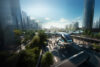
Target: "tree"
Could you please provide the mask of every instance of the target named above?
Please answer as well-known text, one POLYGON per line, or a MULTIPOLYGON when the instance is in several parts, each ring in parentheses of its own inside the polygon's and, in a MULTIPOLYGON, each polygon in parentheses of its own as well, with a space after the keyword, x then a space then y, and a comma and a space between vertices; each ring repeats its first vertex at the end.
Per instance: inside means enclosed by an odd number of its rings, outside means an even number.
POLYGON ((100 45, 97 45, 95 42, 92 46, 93 46, 93 49, 97 50, 95 51, 100 51, 100 45))
POLYGON ((39 48, 35 47, 37 48, 32 49, 28 49, 20 52, 19 55, 19 60, 17 66, 18 67, 35 67, 36 66, 39 55, 40 51, 39 48))
POLYGON ((37 35, 35 35, 31 41, 32 42, 28 42, 30 43, 25 47, 28 49, 36 47, 39 47, 40 45, 40 37, 37 35))
POLYGON ((38 31, 38 34, 40 38, 40 42, 41 46, 44 46, 46 41, 47 41, 47 36, 43 30, 39 30, 41 31, 38 31))
POLYGON ((22 31, 20 30, 14 30, 15 36, 16 44, 20 45, 21 43, 21 37, 20 36, 22 35, 22 31))
POLYGON ((42 58, 41 63, 42 67, 51 67, 49 66, 53 64, 53 56, 50 52, 46 52, 42 58))
POLYGON ((14 32, 16 36, 20 36, 22 33, 22 31, 20 30, 14 30, 14 32))
POLYGON ((18 58, 18 54, 7 52, 9 51, 0 51, 0 67, 16 67, 17 60, 18 58))
POLYGON ((98 37, 100 40, 100 31, 97 35, 97 39, 98 37))
POLYGON ((32 30, 27 30, 29 31, 23 31, 25 32, 24 37, 24 42, 25 42, 32 39, 35 34, 36 33, 32 30))

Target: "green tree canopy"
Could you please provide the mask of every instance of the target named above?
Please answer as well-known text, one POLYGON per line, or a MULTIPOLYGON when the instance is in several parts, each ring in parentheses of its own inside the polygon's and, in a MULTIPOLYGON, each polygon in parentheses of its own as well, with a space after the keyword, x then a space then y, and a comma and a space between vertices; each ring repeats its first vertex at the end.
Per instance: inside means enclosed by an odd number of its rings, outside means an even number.
POLYGON ((32 30, 28 30, 30 31, 25 31, 25 32, 24 36, 26 41, 29 40, 33 39, 32 38, 35 34, 36 33, 32 30))
POLYGON ((42 66, 43 67, 50 67, 51 64, 52 66, 53 62, 53 56, 50 52, 46 52, 42 58, 41 62, 42 66))
POLYGON ((15 35, 18 36, 22 35, 22 31, 20 30, 14 30, 15 35))
POLYGON ((40 46, 40 37, 37 35, 35 35, 31 41, 32 42, 28 42, 30 43, 25 47, 28 48, 32 48, 40 46))
POLYGON ((41 30, 37 32, 39 33, 38 34, 40 38, 40 41, 41 45, 44 45, 47 39, 47 34, 46 36, 45 31, 41 30))
POLYGON ((19 55, 19 60, 17 65, 19 66, 17 67, 35 67, 37 63, 40 51, 39 48, 35 47, 37 48, 32 49, 28 49, 20 52, 19 55))
POLYGON ((14 30, 15 38, 17 46, 18 45, 22 44, 21 43, 21 39, 20 36, 22 35, 22 31, 20 30, 14 30))

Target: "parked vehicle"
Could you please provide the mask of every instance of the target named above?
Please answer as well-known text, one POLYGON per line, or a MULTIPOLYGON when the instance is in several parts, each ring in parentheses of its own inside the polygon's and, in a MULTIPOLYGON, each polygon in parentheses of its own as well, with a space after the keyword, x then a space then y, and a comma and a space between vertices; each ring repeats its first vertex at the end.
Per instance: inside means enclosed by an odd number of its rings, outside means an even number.
POLYGON ((68 43, 72 43, 73 41, 73 40, 70 36, 69 34, 62 34, 61 37, 68 43))

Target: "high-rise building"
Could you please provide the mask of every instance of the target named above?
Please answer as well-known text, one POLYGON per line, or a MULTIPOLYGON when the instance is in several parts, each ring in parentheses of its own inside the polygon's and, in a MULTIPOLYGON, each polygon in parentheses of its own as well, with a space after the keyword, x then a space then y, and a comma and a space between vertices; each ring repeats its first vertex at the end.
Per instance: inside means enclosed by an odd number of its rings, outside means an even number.
POLYGON ((78 29, 79 27, 79 23, 78 22, 74 22, 74 24, 73 24, 75 29, 78 29))
POLYGON ((15 29, 19 28, 21 23, 21 13, 19 4, 19 0, 0 0, 0 48, 4 48, 2 49, 7 48, 11 48, 9 49, 14 48, 12 47, 16 45, 15 44, 14 31, 13 33, 14 29, 15 29))
POLYGON ((20 4, 19 0, 10 0, 11 8, 12 18, 13 16, 15 27, 18 29, 22 29, 22 18, 21 11, 20 4))
POLYGON ((95 0, 85 0, 85 4, 84 13, 83 26, 84 29, 92 29, 93 20, 94 14, 94 12, 95 0))
POLYGON ((100 17, 99 19, 99 30, 100 28, 100 17))
POLYGON ((41 28, 40 27, 38 23, 37 23, 35 19, 34 20, 32 19, 28 16, 27 15, 23 10, 22 12, 22 26, 23 30, 35 30, 33 29, 37 30, 41 28))
POLYGON ((23 30, 27 30, 28 29, 28 25, 29 21, 28 23, 28 18, 27 14, 23 11, 22 12, 22 28, 23 30))
POLYGON ((93 25, 95 29, 100 29, 100 17, 98 20, 97 19, 93 25))
POLYGON ((37 30, 41 28, 39 24, 39 23, 36 22, 36 20, 32 20, 31 18, 30 23, 30 29, 33 30, 37 30))

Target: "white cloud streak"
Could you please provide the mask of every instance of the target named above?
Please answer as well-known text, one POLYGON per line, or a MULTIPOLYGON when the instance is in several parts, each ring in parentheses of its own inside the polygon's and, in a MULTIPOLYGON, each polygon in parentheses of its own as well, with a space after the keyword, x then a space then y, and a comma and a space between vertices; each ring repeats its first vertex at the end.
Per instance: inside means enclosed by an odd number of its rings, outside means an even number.
POLYGON ((64 27, 72 21, 66 20, 68 19, 61 18, 60 20, 56 21, 50 21, 43 24, 42 27, 45 28, 55 27, 60 28, 66 28, 64 27))
MULTIPOLYGON (((66 26, 67 25, 72 23, 73 22, 79 22, 79 27, 82 27, 82 21, 81 17, 78 17, 73 20, 69 20, 64 18, 62 18, 57 21, 49 21, 45 23, 42 24, 42 27, 45 28, 55 27, 60 28, 65 28, 66 26)), ((47 18, 44 20, 49 20, 47 19, 51 20, 52 19, 47 18)))

